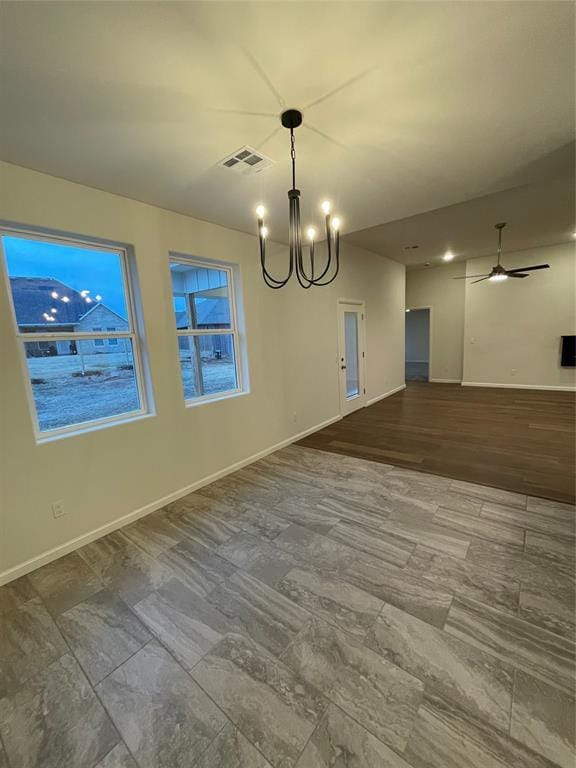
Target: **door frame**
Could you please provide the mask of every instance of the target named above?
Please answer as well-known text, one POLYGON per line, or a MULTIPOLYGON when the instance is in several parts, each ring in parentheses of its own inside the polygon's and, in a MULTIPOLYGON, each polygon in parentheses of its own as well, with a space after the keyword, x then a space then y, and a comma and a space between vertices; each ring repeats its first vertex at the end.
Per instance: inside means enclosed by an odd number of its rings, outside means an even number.
POLYGON ((361 408, 366 406, 366 386, 367 382, 366 369, 367 350, 366 345, 366 313, 365 302, 361 300, 341 297, 337 299, 336 310, 337 336, 337 358, 336 356, 339 395, 339 411, 341 416, 345 416, 361 408), (342 389, 342 379, 340 367, 341 363, 340 359, 341 347, 341 328, 340 324, 341 316, 341 307, 344 305, 354 306, 360 313, 360 321, 358 329, 360 393, 353 399, 357 406, 351 410, 345 410, 342 404, 346 401, 346 396, 342 389))
MULTIPOLYGON (((428 383, 432 382, 431 374, 433 354, 433 307, 429 305, 424 305, 420 306, 406 306, 405 310, 415 311, 422 310, 429 310, 429 326, 428 333, 429 337, 428 342, 428 383)), ((404 340, 404 360, 406 363, 406 337, 404 340)))

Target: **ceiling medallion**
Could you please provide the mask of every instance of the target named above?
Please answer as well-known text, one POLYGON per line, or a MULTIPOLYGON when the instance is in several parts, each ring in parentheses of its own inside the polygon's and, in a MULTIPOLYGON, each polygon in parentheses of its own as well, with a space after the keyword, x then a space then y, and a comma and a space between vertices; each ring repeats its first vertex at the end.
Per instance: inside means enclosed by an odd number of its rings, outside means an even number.
POLYGON ((294 108, 281 113, 281 125, 290 131, 292 173, 292 188, 288 191, 289 205, 289 260, 287 276, 281 279, 272 276, 266 266, 266 239, 269 233, 264 223, 265 209, 263 205, 258 205, 256 209, 261 267, 264 281, 270 288, 279 289, 286 285, 294 273, 300 285, 307 289, 313 286, 325 286, 333 282, 338 274, 340 264, 339 257, 340 219, 331 215, 331 204, 327 200, 322 203, 321 208, 325 216, 327 251, 327 262, 323 269, 317 270, 315 262, 315 246, 316 232, 315 227, 307 227, 306 234, 309 244, 309 271, 304 267, 301 223, 300 214, 300 191, 296 187, 296 162, 294 129, 302 124, 302 113, 294 108))

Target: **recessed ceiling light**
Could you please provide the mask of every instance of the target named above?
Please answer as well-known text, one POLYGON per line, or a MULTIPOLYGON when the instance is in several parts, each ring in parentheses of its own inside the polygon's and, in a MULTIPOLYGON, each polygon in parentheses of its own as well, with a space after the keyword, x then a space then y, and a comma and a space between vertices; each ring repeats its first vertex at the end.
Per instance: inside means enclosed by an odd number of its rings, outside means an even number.
POLYGON ((444 261, 450 261, 454 259, 454 255, 449 249, 442 257, 444 261))

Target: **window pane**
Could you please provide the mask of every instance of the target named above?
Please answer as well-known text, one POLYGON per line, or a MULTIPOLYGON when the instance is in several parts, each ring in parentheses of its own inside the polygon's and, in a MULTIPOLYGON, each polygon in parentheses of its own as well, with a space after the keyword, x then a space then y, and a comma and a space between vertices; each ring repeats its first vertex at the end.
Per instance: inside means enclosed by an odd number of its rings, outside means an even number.
POLYGON ((120 254, 101 250, 82 245, 53 243, 44 240, 3 235, 2 240, 18 327, 21 333, 66 333, 87 332, 112 326, 117 330, 129 330, 125 285, 120 254))
POLYGON ((188 329, 231 329, 231 318, 229 288, 228 281, 230 275, 227 271, 214 268, 172 262, 170 266, 174 301, 173 302, 177 328, 181 330, 188 329))
POLYGON ((133 412, 141 409, 134 367, 132 344, 130 339, 116 339, 117 346, 110 350, 100 347, 97 340, 73 340, 64 338, 48 342, 25 342, 27 363, 40 430, 45 431, 133 412))
POLYGON ((179 345, 181 369, 185 396, 186 400, 204 396, 236 390, 238 386, 236 371, 234 343, 234 337, 230 334, 216 335, 179 336, 179 345))
POLYGON ((346 397, 352 397, 359 394, 359 370, 358 347, 358 321, 356 312, 344 312, 345 335, 346 377, 346 397))

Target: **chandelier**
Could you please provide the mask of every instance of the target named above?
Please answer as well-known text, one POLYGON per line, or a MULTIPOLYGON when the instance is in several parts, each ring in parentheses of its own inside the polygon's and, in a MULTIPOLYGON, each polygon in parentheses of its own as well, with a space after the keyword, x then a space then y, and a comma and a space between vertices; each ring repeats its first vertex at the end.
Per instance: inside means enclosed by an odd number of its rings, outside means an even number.
POLYGON ((266 265, 266 241, 268 230, 264 223, 265 209, 263 205, 258 205, 256 210, 261 267, 264 281, 270 288, 279 289, 286 285, 294 273, 300 285, 307 289, 313 286, 326 286, 333 282, 338 275, 340 263, 339 256, 340 219, 331 215, 331 204, 326 200, 320 205, 325 217, 327 251, 327 259, 324 267, 318 271, 315 259, 316 228, 309 226, 306 231, 308 246, 309 266, 304 267, 302 231, 300 213, 300 190, 296 188, 296 159, 294 129, 302 124, 302 114, 299 110, 291 109, 281 113, 281 125, 290 130, 290 136, 292 175, 292 188, 288 191, 289 205, 289 259, 287 275, 283 278, 279 279, 271 275, 266 265))

